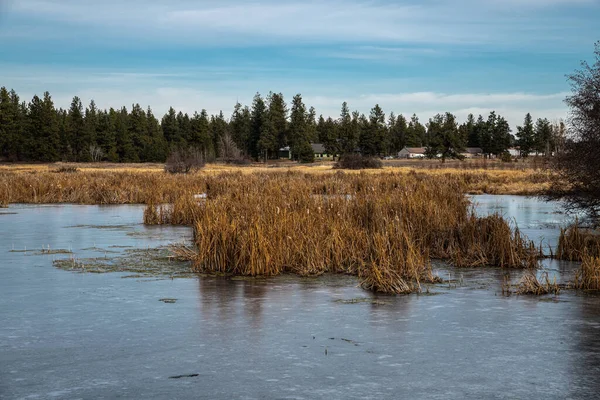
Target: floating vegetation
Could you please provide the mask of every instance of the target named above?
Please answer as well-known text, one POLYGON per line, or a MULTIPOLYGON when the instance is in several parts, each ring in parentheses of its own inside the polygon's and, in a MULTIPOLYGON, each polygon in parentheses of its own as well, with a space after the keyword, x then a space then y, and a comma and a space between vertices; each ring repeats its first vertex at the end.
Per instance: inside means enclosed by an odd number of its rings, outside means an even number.
POLYGON ((335 302, 343 304, 352 304, 367 303, 375 305, 384 305, 389 303, 386 303, 386 302, 371 298, 359 297, 361 298, 345 299, 341 299, 335 300, 335 302))
POLYGON ((46 249, 42 248, 41 250, 39 249, 29 249, 28 251, 25 247, 25 249, 13 249, 8 252, 17 253, 24 253, 28 255, 46 255, 67 254, 72 254, 72 251, 67 249, 46 249))
POLYGON ((179 259, 192 261, 194 270, 201 273, 247 276, 272 276, 288 273, 304 276, 316 276, 326 273, 341 273, 357 276, 363 288, 377 292, 398 294, 421 292, 423 283, 438 283, 442 280, 431 272, 431 258, 449 260, 457 267, 496 266, 507 268, 537 268, 539 253, 534 245, 498 215, 481 218, 475 216, 460 181, 442 177, 413 174, 332 174, 315 181, 310 174, 280 173, 229 176, 207 187, 207 200, 198 203, 190 193, 168 205, 147 205, 143 222, 150 224, 190 224, 194 230, 194 248, 177 247, 174 252, 179 259))
POLYGON ((550 282, 548 272, 544 271, 541 275, 542 280, 540 281, 534 271, 528 271, 523 276, 517 285, 516 293, 520 295, 535 295, 558 294, 560 293, 560 288, 556 281, 556 277, 550 282))
POLYGON ((91 247, 80 249, 83 251, 90 251, 104 253, 116 254, 120 253, 118 251, 101 248, 94 246, 92 247, 91 247))
POLYGON ((130 225, 75 225, 71 226, 67 226, 66 228, 76 228, 91 229, 95 229, 116 230, 125 230, 132 229, 134 228, 130 225))
POLYGON ((73 258, 54 260, 54 267, 68 271, 94 273, 128 272, 133 274, 126 277, 148 277, 161 276, 173 278, 189 277, 194 276, 189 263, 176 260, 167 248, 159 247, 160 248, 140 249, 134 249, 126 250, 124 255, 108 258, 73 258))

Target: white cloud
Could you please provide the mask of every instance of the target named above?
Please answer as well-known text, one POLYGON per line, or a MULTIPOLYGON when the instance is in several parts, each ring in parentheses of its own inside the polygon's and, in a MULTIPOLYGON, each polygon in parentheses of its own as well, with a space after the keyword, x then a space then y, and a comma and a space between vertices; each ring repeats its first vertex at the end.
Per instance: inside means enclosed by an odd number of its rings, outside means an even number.
MULTIPOLYGON (((180 0, 176 2, 131 0, 126 2, 118 0, 90 1, 58 0, 13 0, 9 8, 8 16, 17 15, 31 19, 39 18, 44 24, 50 24, 47 31, 52 32, 58 28, 66 35, 72 35, 73 31, 64 26, 55 25, 68 23, 92 31, 100 37, 118 37, 126 33, 128 38, 160 40, 175 43, 190 43, 206 45, 246 45, 272 43, 357 42, 416 43, 506 44, 523 45, 542 42, 564 22, 564 13, 540 16, 536 19, 531 17, 532 9, 559 8, 566 10, 579 7, 597 7, 596 0, 509 0, 505 1, 445 0, 432 2, 406 1, 402 3, 387 1, 304 1, 294 0, 286 2, 270 1, 255 2, 237 1, 202 1, 180 0)), ((560 40, 568 42, 577 39, 578 31, 571 29, 561 29, 560 40)))
POLYGON ((43 90, 49 90, 57 106, 67 108, 73 96, 78 95, 86 105, 93 98, 100 108, 128 106, 138 102, 144 107, 150 105, 158 117, 162 116, 171 107, 189 113, 206 108, 209 113, 215 114, 221 110, 229 117, 236 101, 250 105, 257 90, 264 95, 270 90, 274 89, 283 93, 288 101, 298 92, 302 92, 306 105, 316 107, 317 113, 337 118, 342 102, 347 101, 351 109, 367 114, 376 103, 387 113, 391 111, 409 116, 415 113, 425 122, 436 113, 453 112, 463 121, 469 113, 487 115, 491 110, 495 110, 507 119, 513 127, 521 123, 525 113, 530 112, 536 117, 553 119, 566 117, 566 108, 562 101, 567 93, 494 92, 486 93, 449 93, 409 91, 389 92, 390 83, 386 81, 373 81, 366 87, 323 86, 319 81, 293 80, 282 78, 273 79, 259 74, 249 79, 240 79, 234 70, 213 70, 209 69, 161 71, 109 71, 82 69, 24 68, 17 70, 0 64, 0 74, 10 81, 23 100, 29 101, 34 94, 40 95, 43 90))

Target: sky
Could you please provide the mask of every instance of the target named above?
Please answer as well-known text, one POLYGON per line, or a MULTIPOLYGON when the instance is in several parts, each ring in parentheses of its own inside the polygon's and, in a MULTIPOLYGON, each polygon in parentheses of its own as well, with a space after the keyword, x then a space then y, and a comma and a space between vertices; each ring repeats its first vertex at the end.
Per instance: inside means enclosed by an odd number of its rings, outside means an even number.
POLYGON ((15 89, 24 101, 49 90, 57 106, 67 108, 75 94, 86 104, 92 99, 102 108, 128 106, 137 103, 150 107, 161 117, 171 106, 188 114, 201 109, 230 116, 236 101, 249 106, 255 93, 282 92, 288 102, 299 92, 308 106, 314 106, 319 114, 336 118, 344 100, 353 109, 366 114, 377 103, 386 111, 409 116, 416 112, 423 122, 438 112, 453 112, 463 121, 469 113, 487 115, 491 109, 507 118, 513 127, 521 123, 526 112, 553 120, 566 117, 568 111, 563 101, 570 88, 565 76, 579 67, 581 60, 592 60, 594 42, 600 39, 600 0, 354 0, 222 1, 161 0, 0 0, 0 86, 15 89))

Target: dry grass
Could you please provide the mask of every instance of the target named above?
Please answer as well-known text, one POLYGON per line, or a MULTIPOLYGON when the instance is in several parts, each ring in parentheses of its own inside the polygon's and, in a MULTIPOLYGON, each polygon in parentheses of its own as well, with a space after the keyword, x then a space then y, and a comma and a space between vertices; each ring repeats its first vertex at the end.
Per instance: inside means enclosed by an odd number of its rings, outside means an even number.
POLYGON ((351 172, 333 171, 331 163, 289 168, 289 162, 267 166, 237 167, 211 164, 199 172, 174 176, 163 172, 162 165, 135 164, 129 165, 85 164, 67 165, 78 169, 78 173, 53 173, 64 164, 0 166, 0 203, 147 204, 143 220, 149 224, 181 224, 194 226, 195 249, 177 255, 193 260, 196 271, 251 276, 293 273, 305 276, 330 272, 357 275, 364 287, 375 291, 401 293, 420 291, 422 283, 440 281, 431 273, 430 258, 447 259, 458 267, 493 265, 509 268, 537 267, 536 248, 499 216, 476 218, 464 193, 483 190, 490 192, 510 189, 516 191, 544 184, 544 176, 534 171, 445 170, 397 168, 351 172))
MULTIPOLYGON (((163 172, 164 164, 109 164, 105 163, 73 164, 20 164, 0 165, 0 204, 5 205, 12 203, 71 203, 88 204, 173 203, 186 192, 203 193, 210 184, 221 176, 267 174, 290 172, 322 177, 334 175, 333 163, 318 163, 311 166, 285 162, 266 165, 236 166, 220 164, 208 164, 201 172, 171 176, 163 172), (57 172, 77 169, 78 173, 57 172)), ((482 193, 497 194, 538 194, 544 192, 548 186, 549 174, 531 169, 519 170, 447 169, 417 169, 387 166, 383 170, 347 171, 348 174, 364 174, 375 175, 392 173, 406 176, 431 177, 461 182, 463 192, 474 194, 482 193)))
POLYGON ((551 282, 547 272, 542 272, 542 282, 537 278, 535 270, 531 270, 524 274, 518 284, 516 293, 522 295, 535 295, 556 294, 560 294, 560 288, 556 281, 555 277, 551 282))
POLYGON ((558 259, 573 261, 582 261, 585 255, 596 257, 600 257, 600 235, 598 231, 582 228, 576 223, 567 229, 561 229, 561 231, 555 257, 558 259))
POLYGON ((330 272, 357 275, 365 288, 386 293, 407 293, 421 290, 421 283, 440 281, 431 273, 430 258, 450 259, 456 266, 495 265, 508 268, 537 267, 536 248, 498 216, 475 218, 465 196, 463 183, 458 179, 414 173, 348 174, 342 173, 323 175, 316 181, 311 174, 284 172, 280 173, 223 174, 206 186, 206 199, 194 199, 191 192, 169 205, 148 205, 144 222, 152 224, 188 224, 193 225, 196 251, 187 254, 198 272, 250 276, 269 276, 288 272, 304 276, 330 272))
POLYGON ((600 256, 595 256, 584 253, 582 257, 582 264, 575 278, 574 286, 579 289, 596 291, 600 289, 600 256))

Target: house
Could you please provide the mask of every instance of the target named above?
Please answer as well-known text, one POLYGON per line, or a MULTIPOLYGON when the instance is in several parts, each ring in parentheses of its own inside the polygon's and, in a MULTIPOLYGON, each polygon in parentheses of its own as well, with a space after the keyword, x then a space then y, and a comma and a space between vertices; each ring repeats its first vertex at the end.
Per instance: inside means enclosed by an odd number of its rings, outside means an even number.
MULTIPOLYGON (((317 143, 310 143, 311 147, 314 153, 315 159, 323 159, 332 157, 332 155, 328 154, 323 144, 317 143)), ((279 149, 278 154, 279 158, 283 158, 292 159, 292 154, 290 149, 290 145, 279 149)))
POLYGON ((483 155, 483 151, 481 148, 475 147, 467 147, 462 153, 461 151, 461 155, 466 158, 475 158, 482 157, 483 155))
POLYGON ((520 157, 520 149, 518 148, 509 148, 508 150, 509 154, 513 157, 520 157))
POLYGON ((284 147, 279 149, 278 156, 278 158, 282 158, 291 159, 291 155, 290 146, 286 146, 284 147))
POLYGON ((311 143, 311 147, 312 147, 314 153, 315 159, 319 159, 328 158, 332 156, 328 154, 323 144, 317 143, 311 143))
POLYGON ((398 158, 410 159, 417 158, 425 158, 425 154, 426 148, 424 147, 404 147, 403 149, 398 152, 398 158))

